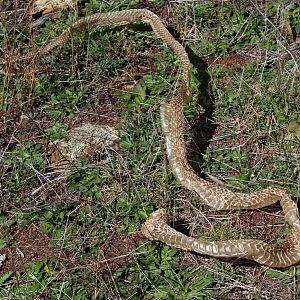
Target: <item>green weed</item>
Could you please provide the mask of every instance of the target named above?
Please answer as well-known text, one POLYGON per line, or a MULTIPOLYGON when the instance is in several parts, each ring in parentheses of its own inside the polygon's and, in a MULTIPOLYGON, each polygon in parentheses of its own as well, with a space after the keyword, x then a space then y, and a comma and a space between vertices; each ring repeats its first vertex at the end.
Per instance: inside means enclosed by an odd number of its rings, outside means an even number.
POLYGON ((46 165, 45 154, 43 153, 41 145, 32 143, 33 142, 28 142, 13 150, 5 157, 4 162, 8 172, 11 174, 7 177, 9 187, 14 189, 17 191, 25 186, 34 186, 38 182, 38 178, 41 173, 42 175, 43 169, 46 165))

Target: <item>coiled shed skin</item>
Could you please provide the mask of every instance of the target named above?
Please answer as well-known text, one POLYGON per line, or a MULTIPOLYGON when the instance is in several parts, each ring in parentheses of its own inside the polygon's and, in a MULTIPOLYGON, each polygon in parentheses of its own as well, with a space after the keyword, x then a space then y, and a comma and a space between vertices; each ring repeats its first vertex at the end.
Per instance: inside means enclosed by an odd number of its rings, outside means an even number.
MULTIPOLYGON (((144 235, 151 240, 158 240, 181 249, 218 257, 234 257, 250 259, 272 267, 286 267, 298 263, 300 259, 300 221, 297 207, 287 192, 283 189, 272 187, 248 194, 236 193, 228 189, 207 181, 199 177, 190 166, 187 160, 184 138, 183 119, 183 104, 189 100, 190 94, 190 79, 189 70, 190 64, 188 56, 183 46, 173 38, 158 16, 146 9, 133 9, 121 11, 95 14, 81 19, 68 28, 59 36, 38 51, 37 56, 45 54, 68 40, 74 32, 87 29, 92 27, 117 26, 124 25, 136 21, 143 21, 151 25, 152 29, 163 42, 174 51, 181 61, 181 76, 179 94, 161 105, 161 118, 162 128, 165 138, 167 155, 172 172, 181 184, 188 189, 196 192, 204 203, 217 210, 250 209, 267 206, 279 201, 283 209, 285 218, 292 228, 291 232, 283 242, 275 244, 269 244, 256 240, 236 240, 207 242, 188 237, 170 227, 167 223, 165 210, 161 209, 152 213, 149 218, 142 226, 141 230, 144 235)), ((30 53, 24 59, 34 57, 30 53)))

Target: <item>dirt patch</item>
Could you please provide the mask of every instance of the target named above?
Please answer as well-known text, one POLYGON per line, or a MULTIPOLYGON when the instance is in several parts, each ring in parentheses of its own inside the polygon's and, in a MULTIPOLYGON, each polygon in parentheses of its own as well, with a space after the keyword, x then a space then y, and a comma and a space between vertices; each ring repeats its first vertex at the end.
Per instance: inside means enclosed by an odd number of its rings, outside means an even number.
POLYGON ((96 272, 103 278, 109 279, 111 276, 111 274, 119 268, 128 266, 130 262, 129 258, 134 252, 134 251, 138 246, 140 241, 146 240, 142 234, 137 232, 132 234, 125 233, 119 234, 113 233, 103 245, 101 248, 102 253, 99 257, 98 261, 92 261, 88 263, 89 267, 96 272))
POLYGON ((0 267, 0 276, 9 272, 14 272, 20 269, 24 264, 37 262, 43 259, 48 258, 55 257, 65 261, 66 265, 71 268, 77 267, 80 268, 89 268, 99 276, 108 280, 111 278, 111 274, 119 268, 123 268, 129 265, 130 261, 129 258, 138 246, 140 241, 145 240, 142 234, 138 233, 129 234, 127 233, 117 234, 113 233, 101 247, 99 258, 94 260, 87 260, 75 263, 72 259, 73 254, 69 251, 62 251, 60 248, 51 246, 49 243, 50 240, 48 235, 40 232, 37 225, 33 223, 28 226, 22 227, 18 225, 11 229, 14 235, 13 239, 6 247, 1 250, 1 256, 5 255, 5 259, 0 267))
POLYGON ((225 57, 218 57, 212 56, 210 57, 206 60, 208 65, 211 66, 219 66, 223 67, 227 69, 233 70, 235 71, 241 69, 241 68, 249 63, 249 60, 247 60, 241 55, 234 53, 230 53, 225 57))
POLYGON ((46 234, 39 232, 38 228, 36 224, 33 223, 28 226, 22 227, 18 225, 11 230, 14 234, 13 240, 6 247, 1 250, 1 254, 4 254, 6 258, 2 265, 2 268, 0 268, 0 276, 10 271, 14 272, 27 263, 32 263, 37 262, 45 258, 53 257, 54 256, 63 259, 67 259, 70 257, 70 253, 68 253, 59 249, 49 245, 49 238, 46 234))
POLYGON ((175 228, 183 233, 196 238, 204 234, 205 239, 218 240, 236 239, 243 238, 261 240, 270 243, 276 243, 280 239, 284 238, 283 230, 281 229, 285 228, 282 209, 279 203, 272 205, 272 206, 261 209, 242 211, 238 213, 231 213, 224 211, 220 211, 206 210, 204 206, 202 209, 197 207, 197 203, 195 206, 187 201, 179 201, 184 209, 179 214, 175 216, 175 220, 180 220, 184 226, 179 226, 175 228), (233 236, 227 237, 230 232, 233 236), (222 236, 222 232, 227 234, 222 236))
POLYGON ((275 209, 270 209, 265 212, 255 210, 246 212, 242 215, 238 216, 233 216, 232 221, 230 224, 230 227, 236 228, 238 227, 242 229, 245 235, 249 236, 254 239, 262 240, 266 240, 266 237, 268 242, 275 242, 278 237, 280 229, 283 223, 283 216, 278 215, 277 206, 273 208, 275 209))

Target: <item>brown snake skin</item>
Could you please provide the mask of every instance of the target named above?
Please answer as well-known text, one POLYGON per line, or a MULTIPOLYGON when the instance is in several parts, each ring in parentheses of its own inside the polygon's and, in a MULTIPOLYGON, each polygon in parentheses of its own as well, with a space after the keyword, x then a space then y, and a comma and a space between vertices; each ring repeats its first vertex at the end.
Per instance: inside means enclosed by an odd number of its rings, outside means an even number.
POLYGON ((179 94, 166 103, 161 104, 161 121, 166 143, 167 156, 173 173, 182 185, 188 189, 196 192, 204 203, 217 210, 250 209, 264 207, 280 201, 286 220, 292 229, 284 241, 274 244, 270 244, 257 240, 238 240, 207 242, 194 239, 183 234, 168 226, 165 209, 160 209, 152 213, 149 218, 142 226, 141 231, 149 240, 157 240, 181 249, 192 251, 211 256, 228 258, 233 257, 249 259, 273 267, 285 267, 299 263, 300 259, 300 223, 297 205, 293 201, 288 193, 283 189, 271 187, 248 194, 236 193, 228 189, 200 178, 193 170, 187 161, 183 125, 183 104, 190 99, 189 91, 190 77, 189 72, 190 62, 186 52, 182 45, 176 41, 163 24, 158 16, 146 9, 133 9, 122 11, 96 14, 81 19, 66 30, 58 37, 39 50, 38 55, 42 55, 69 39, 73 32, 93 27, 124 25, 136 21, 143 21, 151 25, 152 29, 163 42, 174 51, 181 61, 181 78, 179 94))

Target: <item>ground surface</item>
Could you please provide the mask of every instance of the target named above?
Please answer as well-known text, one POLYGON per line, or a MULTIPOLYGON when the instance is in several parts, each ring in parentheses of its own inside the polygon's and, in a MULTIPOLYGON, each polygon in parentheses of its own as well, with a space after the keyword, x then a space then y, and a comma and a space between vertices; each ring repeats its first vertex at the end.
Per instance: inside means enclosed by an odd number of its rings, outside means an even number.
POLYGON ((285 236, 289 229, 285 226, 279 206, 247 212, 215 212, 200 203, 196 196, 179 185, 169 170, 159 120, 159 105, 176 93, 179 62, 172 52, 157 39, 148 26, 140 23, 112 28, 92 29, 74 35, 73 39, 40 59, 14 62, 12 57, 20 57, 44 44, 80 17, 96 12, 113 11, 130 8, 148 8, 159 15, 176 38, 185 45, 193 65, 192 87, 193 99, 186 107, 186 141, 191 164, 204 177, 211 175, 238 190, 246 192, 273 185, 288 188, 296 201, 300 196, 300 99, 299 60, 300 8, 296 2, 272 1, 86 1, 72 8, 53 12, 50 18, 40 22, 42 13, 35 14, 33 20, 29 18, 30 2, 6 0, 0 3, 0 53, 6 64, 1 66, 0 99, 0 199, 0 254, 3 260, 0 266, 0 299, 299 299, 299 267, 275 270, 246 261, 224 261, 180 251, 157 242, 147 242, 137 231, 152 210, 163 207, 168 209, 171 224, 195 237, 211 240, 222 239, 255 238, 273 242, 285 236), (68 139, 70 132, 85 123, 110 126, 120 134, 118 140, 108 146, 86 149, 71 162, 61 153, 60 142, 68 139))

